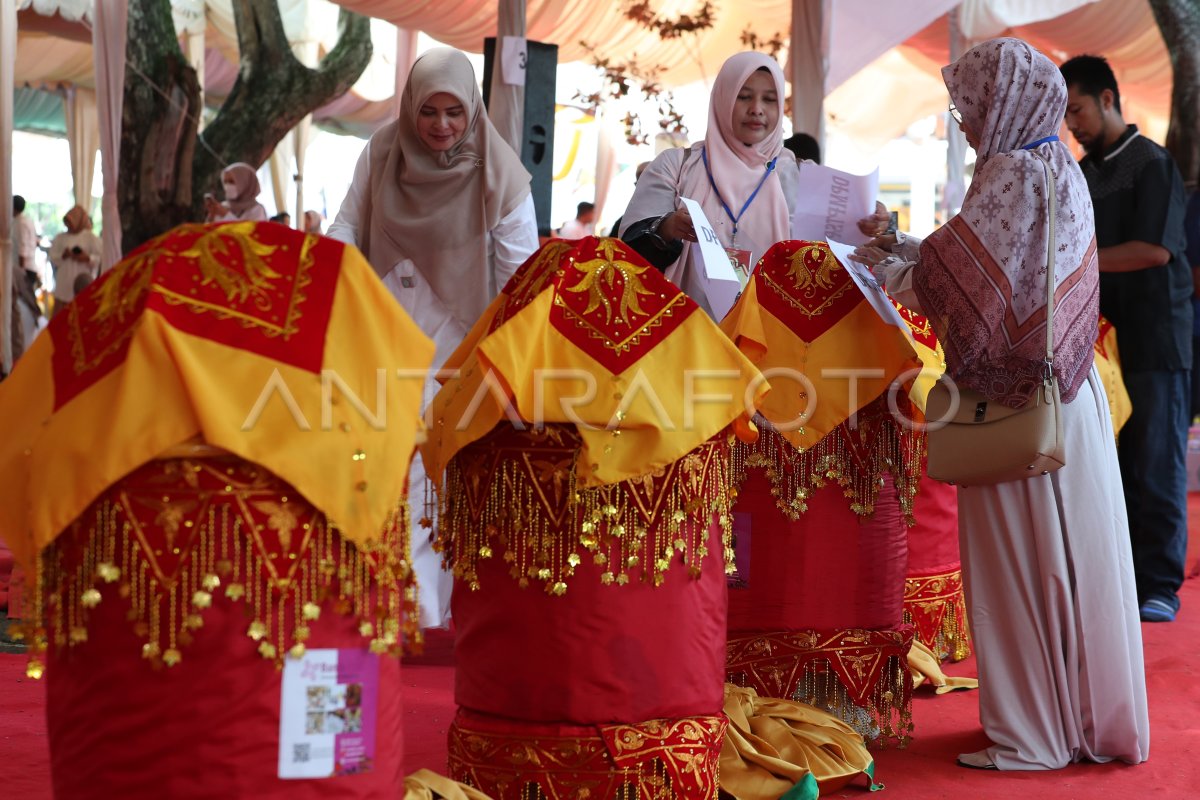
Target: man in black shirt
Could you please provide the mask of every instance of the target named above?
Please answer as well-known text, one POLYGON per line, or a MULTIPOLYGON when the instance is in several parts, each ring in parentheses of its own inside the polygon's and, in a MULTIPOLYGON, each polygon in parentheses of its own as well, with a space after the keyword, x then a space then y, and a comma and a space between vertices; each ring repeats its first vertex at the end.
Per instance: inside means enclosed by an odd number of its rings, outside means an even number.
POLYGON ((1192 360, 1192 276, 1185 255, 1184 213, 1186 202, 1182 178, 1169 153, 1122 120, 1118 86, 1108 62, 1097 56, 1078 56, 1061 67, 1068 89, 1066 124, 1088 154, 1080 163, 1093 199, 1100 272, 1100 309, 1117 329, 1119 354, 1132 404, 1132 416, 1120 433, 1119 453, 1130 526, 1141 617, 1145 621, 1172 621, 1179 608, 1178 591, 1184 578, 1187 543, 1187 492, 1186 451, 1190 412, 1190 371, 1192 360))

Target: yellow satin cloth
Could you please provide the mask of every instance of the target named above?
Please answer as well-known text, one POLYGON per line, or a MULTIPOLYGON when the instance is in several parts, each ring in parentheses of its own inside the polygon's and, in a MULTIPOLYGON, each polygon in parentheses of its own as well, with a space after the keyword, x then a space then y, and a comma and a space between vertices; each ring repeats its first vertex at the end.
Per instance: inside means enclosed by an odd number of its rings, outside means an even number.
POLYGON ((421 450, 426 469, 440 483, 446 465, 464 447, 488 434, 505 418, 518 425, 536 422, 574 424, 584 443, 574 469, 580 486, 610 485, 666 467, 737 421, 749 432, 749 417, 769 388, 756 369, 687 296, 618 240, 586 238, 573 243, 551 242, 521 267, 445 366, 458 372, 447 378, 431 406, 432 431, 421 450))
POLYGON ((421 769, 405 778, 403 800, 491 800, 490 796, 464 784, 456 782, 427 769, 421 769))
POLYGON ((913 678, 915 690, 928 681, 938 695, 961 689, 966 690, 978 688, 980 682, 976 678, 948 676, 941 669, 939 660, 933 652, 918 639, 914 640, 908 656, 908 666, 913 678))
POLYGON ((720 757, 720 788, 737 800, 775 800, 785 796, 791 800, 805 800, 836 791, 862 774, 873 785, 874 763, 861 735, 833 715, 808 705, 782 699, 761 697, 752 689, 726 684, 724 710, 730 722, 720 757))
POLYGON ((1099 328, 1095 348, 1095 363, 1108 399, 1114 434, 1116 436, 1132 414, 1132 405, 1123 378, 1118 348, 1116 328, 1102 315, 1099 320, 1099 328))
POLYGON ((855 412, 884 393, 895 379, 921 364, 908 337, 900 329, 885 322, 864 297, 824 242, 785 241, 775 244, 761 259, 741 298, 721 323, 721 328, 772 382, 772 389, 761 405, 760 411, 794 446, 809 449, 855 412))
POLYGON ((940 343, 933 332, 929 319, 912 311, 893 300, 893 305, 909 327, 916 353, 920 361, 921 370, 912 383, 908 396, 923 414, 928 395, 933 386, 945 371, 946 367, 944 353, 940 343))
POLYGON ((410 461, 418 436, 424 374, 433 358, 433 344, 400 309, 357 249, 262 222, 180 226, 132 253, 57 316, 0 387, 0 419, 7 421, 0 446, 0 532, 25 570, 33 572, 37 555, 111 484, 171 447, 194 438, 266 467, 292 485, 339 527, 342 537, 357 544, 377 539, 403 495, 410 461), (398 369, 414 373, 420 378, 398 377, 398 369))

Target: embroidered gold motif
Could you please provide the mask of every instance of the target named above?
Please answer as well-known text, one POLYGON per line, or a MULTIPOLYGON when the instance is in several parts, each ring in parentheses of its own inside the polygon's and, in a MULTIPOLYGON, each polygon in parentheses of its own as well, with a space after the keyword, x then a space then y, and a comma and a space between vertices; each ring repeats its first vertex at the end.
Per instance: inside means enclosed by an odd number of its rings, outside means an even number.
POLYGON ((624 255, 624 251, 620 249, 612 239, 602 239, 597 248, 605 257, 575 263, 574 267, 585 275, 579 282, 564 290, 575 293, 588 292, 588 304, 582 313, 588 315, 602 306, 605 310, 605 325, 612 325, 614 308, 601 286, 602 282, 612 289, 618 276, 622 277, 623 290, 615 312, 624 325, 631 325, 630 312, 639 316, 647 316, 647 312, 641 307, 640 296, 653 296, 653 292, 647 289, 640 278, 650 267, 636 265, 627 261, 617 259, 615 255, 624 255))

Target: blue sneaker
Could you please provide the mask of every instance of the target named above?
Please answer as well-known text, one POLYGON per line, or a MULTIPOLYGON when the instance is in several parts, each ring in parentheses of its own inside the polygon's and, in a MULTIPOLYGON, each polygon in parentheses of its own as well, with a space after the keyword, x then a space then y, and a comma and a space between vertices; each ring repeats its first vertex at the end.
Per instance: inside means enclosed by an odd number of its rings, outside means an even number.
POLYGON ((1144 622, 1174 622, 1176 615, 1176 611, 1171 604, 1164 600, 1156 598, 1151 598, 1143 603, 1140 608, 1140 619, 1144 622))

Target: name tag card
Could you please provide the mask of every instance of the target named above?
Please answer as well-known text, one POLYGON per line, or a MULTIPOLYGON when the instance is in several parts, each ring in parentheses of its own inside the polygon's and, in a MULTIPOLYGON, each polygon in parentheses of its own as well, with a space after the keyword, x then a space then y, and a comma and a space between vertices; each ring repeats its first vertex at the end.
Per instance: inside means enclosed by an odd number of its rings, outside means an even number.
POLYGON ((739 277, 739 270, 735 269, 730 254, 722 244, 714 228, 708 220, 699 202, 681 197, 681 202, 690 214, 697 235, 699 251, 704 273, 704 290, 715 320, 721 320, 732 307, 748 276, 739 277))

